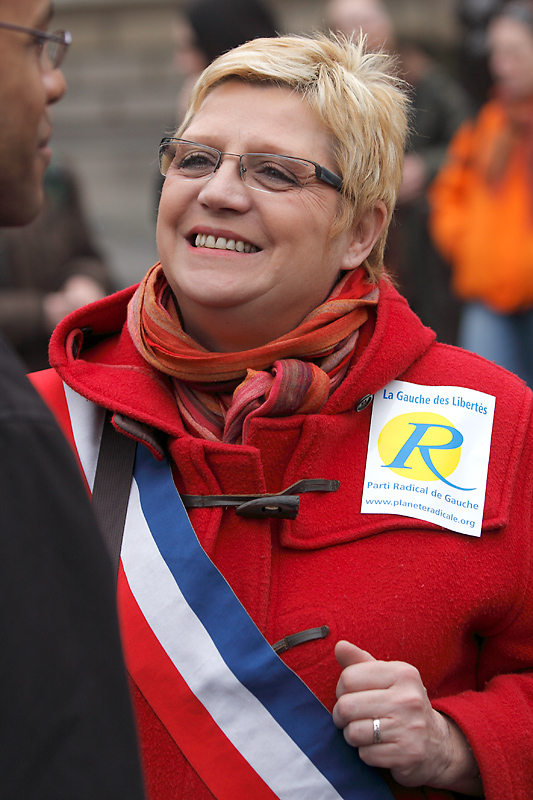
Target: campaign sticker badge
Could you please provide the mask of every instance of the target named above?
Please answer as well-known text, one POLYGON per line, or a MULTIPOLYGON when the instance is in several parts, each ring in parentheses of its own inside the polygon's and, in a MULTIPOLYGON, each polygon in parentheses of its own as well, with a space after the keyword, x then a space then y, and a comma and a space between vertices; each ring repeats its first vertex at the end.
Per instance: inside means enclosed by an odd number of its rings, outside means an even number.
POLYGON ((361 511, 365 513, 385 513, 406 516, 430 522, 462 534, 480 536, 484 505, 495 403, 493 396, 471 389, 453 386, 428 386, 399 381, 393 381, 374 396, 361 511))

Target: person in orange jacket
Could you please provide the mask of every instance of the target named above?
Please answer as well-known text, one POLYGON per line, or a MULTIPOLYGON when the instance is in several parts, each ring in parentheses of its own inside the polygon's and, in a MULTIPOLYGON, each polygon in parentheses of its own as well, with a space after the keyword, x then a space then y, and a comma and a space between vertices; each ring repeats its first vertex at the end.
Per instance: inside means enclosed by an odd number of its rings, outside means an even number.
POLYGON ((448 158, 431 188, 431 230, 435 241, 453 268, 453 290, 465 302, 459 332, 459 345, 496 362, 522 377, 529 385, 533 387, 533 2, 514 0, 502 8, 490 25, 488 35, 491 68, 495 81, 494 97, 482 107, 477 118, 461 127, 450 144, 448 158))

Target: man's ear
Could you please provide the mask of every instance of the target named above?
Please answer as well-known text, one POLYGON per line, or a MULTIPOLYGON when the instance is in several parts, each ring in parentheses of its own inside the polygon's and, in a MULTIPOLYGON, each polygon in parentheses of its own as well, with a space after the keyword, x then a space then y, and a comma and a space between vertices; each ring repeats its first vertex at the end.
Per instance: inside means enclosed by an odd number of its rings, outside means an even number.
POLYGON ((387 211, 384 203, 379 201, 374 208, 367 210, 354 225, 350 232, 352 234, 342 261, 341 269, 346 270, 354 269, 362 264, 364 260, 368 257, 380 235, 383 231, 387 222, 387 211))

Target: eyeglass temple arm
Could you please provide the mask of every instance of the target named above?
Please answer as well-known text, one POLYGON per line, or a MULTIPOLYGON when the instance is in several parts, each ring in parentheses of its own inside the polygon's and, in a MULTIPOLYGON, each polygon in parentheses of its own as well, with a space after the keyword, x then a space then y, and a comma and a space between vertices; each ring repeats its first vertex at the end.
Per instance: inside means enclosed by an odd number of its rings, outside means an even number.
POLYGON ((315 164, 315 174, 318 179, 323 181, 334 187, 335 189, 340 190, 342 186, 342 179, 337 175, 331 171, 324 167, 317 164, 315 164))

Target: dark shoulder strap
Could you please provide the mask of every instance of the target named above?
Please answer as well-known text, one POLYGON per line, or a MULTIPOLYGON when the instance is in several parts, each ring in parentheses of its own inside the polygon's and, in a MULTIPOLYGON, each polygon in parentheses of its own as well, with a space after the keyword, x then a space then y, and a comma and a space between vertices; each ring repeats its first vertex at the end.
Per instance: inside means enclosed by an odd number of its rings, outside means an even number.
POLYGON ((93 489, 92 502, 105 541, 108 547, 116 576, 118 576, 121 546, 135 460, 137 441, 117 431, 111 421, 113 413, 107 410, 104 423, 93 489))

